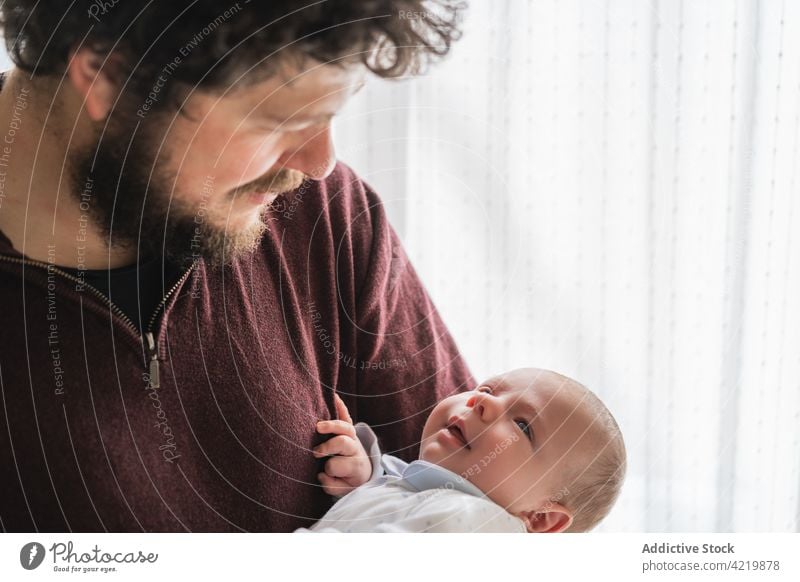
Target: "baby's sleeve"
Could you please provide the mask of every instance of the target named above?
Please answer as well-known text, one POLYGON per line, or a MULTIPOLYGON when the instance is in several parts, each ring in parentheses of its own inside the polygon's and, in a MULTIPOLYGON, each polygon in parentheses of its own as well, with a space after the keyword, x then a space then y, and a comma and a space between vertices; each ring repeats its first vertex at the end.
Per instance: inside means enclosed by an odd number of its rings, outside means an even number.
POLYGON ((378 441, 377 436, 371 428, 366 423, 360 422, 354 425, 357 437, 367 453, 370 459, 372 467, 372 472, 368 482, 374 481, 384 474, 381 462, 381 452, 378 441))

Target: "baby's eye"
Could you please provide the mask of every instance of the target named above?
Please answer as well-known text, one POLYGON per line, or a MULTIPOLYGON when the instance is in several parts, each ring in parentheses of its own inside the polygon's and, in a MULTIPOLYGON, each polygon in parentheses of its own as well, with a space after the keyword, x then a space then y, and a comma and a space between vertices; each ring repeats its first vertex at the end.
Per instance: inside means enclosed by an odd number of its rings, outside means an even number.
POLYGON ((527 421, 520 419, 514 421, 523 433, 525 433, 529 440, 532 440, 532 430, 530 425, 527 421))
POLYGON ((490 387, 486 386, 481 386, 477 388, 478 393, 479 392, 482 392, 491 394, 492 393, 492 389, 490 387))

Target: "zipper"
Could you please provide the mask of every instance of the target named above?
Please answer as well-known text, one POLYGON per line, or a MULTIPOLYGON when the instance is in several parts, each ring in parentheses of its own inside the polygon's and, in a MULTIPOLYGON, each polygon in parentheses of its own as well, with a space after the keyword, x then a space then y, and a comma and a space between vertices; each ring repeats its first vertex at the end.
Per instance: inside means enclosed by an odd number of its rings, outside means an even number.
POLYGON ((157 342, 153 335, 152 330, 158 315, 162 310, 174 292, 185 282, 197 263, 197 259, 195 259, 187 270, 162 299, 154 311, 149 321, 145 335, 147 342, 147 347, 149 358, 149 388, 157 389, 160 388, 160 372, 158 348, 157 342))
POLYGON ((140 333, 138 329, 129 317, 103 293, 76 276, 61 270, 57 266, 41 261, 0 255, 0 261, 43 268, 48 272, 52 271, 64 278, 79 284, 88 290, 112 310, 125 324, 137 338, 146 340, 149 363, 149 388, 160 388, 160 374, 157 343, 153 334, 152 329, 157 317, 172 295, 185 281, 198 263, 196 258, 187 270, 163 298, 150 318, 147 329, 144 335, 140 333))
POLYGON ((147 341, 147 349, 149 358, 149 367, 148 388, 155 389, 160 388, 160 373, 157 346, 152 333, 149 331, 145 333, 147 341))

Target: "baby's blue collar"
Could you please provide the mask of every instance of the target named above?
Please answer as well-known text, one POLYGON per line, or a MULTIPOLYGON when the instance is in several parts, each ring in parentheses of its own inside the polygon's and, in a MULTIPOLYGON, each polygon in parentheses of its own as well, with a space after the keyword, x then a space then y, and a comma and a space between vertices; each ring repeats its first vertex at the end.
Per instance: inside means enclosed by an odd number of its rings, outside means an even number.
POLYGON ((459 475, 438 465, 422 460, 416 460, 409 464, 398 458, 384 453, 381 460, 387 475, 391 475, 400 478, 417 491, 423 491, 433 489, 452 489, 481 498, 486 498, 485 494, 477 487, 459 475))

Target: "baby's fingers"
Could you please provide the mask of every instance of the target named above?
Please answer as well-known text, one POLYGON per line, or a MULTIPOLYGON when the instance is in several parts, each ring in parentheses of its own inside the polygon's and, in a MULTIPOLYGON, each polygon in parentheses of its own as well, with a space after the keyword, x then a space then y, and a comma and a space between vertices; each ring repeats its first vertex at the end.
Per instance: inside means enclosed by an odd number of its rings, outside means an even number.
POLYGON ((326 420, 317 422, 317 432, 324 434, 334 434, 345 435, 355 439, 356 437, 356 432, 352 423, 340 420, 326 420))
POLYGON ((318 474, 319 479, 324 491, 328 494, 333 496, 340 497, 348 493, 353 490, 353 487, 348 484, 343 480, 335 477, 332 477, 323 472, 318 474))
POLYGON ((313 450, 314 456, 318 458, 331 455, 355 456, 361 452, 361 447, 359 442, 348 436, 344 435, 338 435, 317 446, 313 450))
POLYGON ((336 392, 334 395, 334 402, 337 415, 338 419, 348 423, 353 424, 353 422, 346 405, 336 392))
POLYGON ((328 476, 346 480, 349 482, 361 472, 365 461, 368 462, 368 459, 359 457, 332 456, 326 461, 323 469, 328 476))

